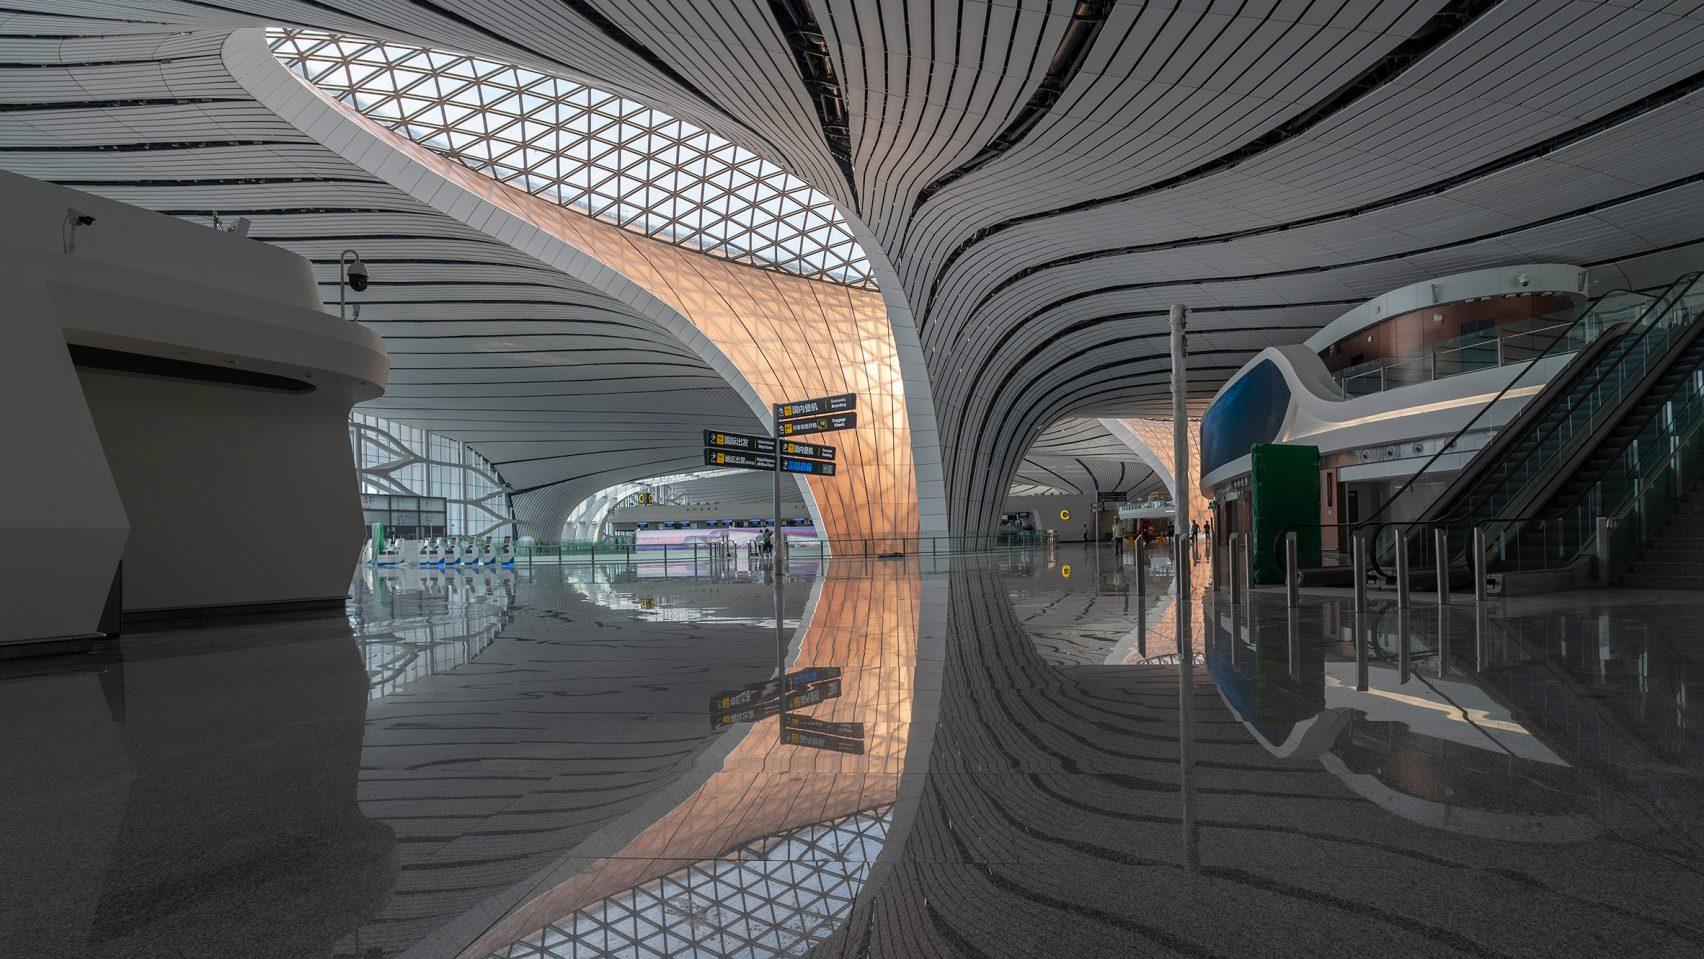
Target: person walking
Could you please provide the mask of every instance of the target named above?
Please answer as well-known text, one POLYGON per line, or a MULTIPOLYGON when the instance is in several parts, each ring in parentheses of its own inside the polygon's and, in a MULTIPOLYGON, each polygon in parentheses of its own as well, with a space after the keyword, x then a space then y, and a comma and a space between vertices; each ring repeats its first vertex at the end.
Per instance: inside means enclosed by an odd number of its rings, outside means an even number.
POLYGON ((1114 549, 1115 557, 1123 555, 1124 549, 1124 537, 1125 533, 1121 518, 1115 517, 1112 524, 1111 532, 1114 549))

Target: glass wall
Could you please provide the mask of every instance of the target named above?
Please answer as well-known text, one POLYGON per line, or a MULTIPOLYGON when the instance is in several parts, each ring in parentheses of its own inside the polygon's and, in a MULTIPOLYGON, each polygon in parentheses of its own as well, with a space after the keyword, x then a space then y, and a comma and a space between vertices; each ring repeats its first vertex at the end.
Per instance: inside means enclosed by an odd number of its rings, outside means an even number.
POLYGON ((514 536, 513 516, 509 500, 491 464, 469 447, 447 436, 353 411, 349 425, 350 441, 363 495, 384 494, 443 498, 445 502, 447 535, 502 538, 514 536))

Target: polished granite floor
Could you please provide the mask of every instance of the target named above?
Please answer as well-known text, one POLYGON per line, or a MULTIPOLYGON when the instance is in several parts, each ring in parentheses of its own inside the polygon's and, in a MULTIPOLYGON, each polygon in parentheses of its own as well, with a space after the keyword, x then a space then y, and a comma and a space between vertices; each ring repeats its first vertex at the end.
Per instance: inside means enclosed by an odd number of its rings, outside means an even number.
POLYGON ((1704 956, 1704 594, 1624 591, 1398 609, 1385 596, 1357 616, 1345 595, 1313 593, 1292 613, 1277 592, 1233 603, 1196 563, 1185 604, 1188 645, 1179 649, 1176 569, 1157 554, 1142 571, 1103 552, 1066 548, 918 562, 833 561, 786 578, 780 632, 764 572, 652 567, 471 572, 366 571, 356 579, 346 615, 141 633, 96 654, 0 663, 0 957, 740 957, 1488 956, 1704 956))

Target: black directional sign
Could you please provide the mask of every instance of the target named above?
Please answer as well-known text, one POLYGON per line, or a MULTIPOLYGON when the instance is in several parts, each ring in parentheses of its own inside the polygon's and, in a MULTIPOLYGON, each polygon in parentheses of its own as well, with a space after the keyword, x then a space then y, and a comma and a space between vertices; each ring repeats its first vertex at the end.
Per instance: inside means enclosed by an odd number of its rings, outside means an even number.
POLYGON ((801 715, 790 714, 783 717, 782 728, 838 737, 862 739, 865 735, 865 725, 860 722, 828 722, 801 715))
POLYGON ((852 429, 856 427, 856 412, 847 412, 820 416, 803 419, 785 420, 778 423, 778 427, 781 437, 787 437, 852 429))
POLYGON ((786 419, 851 411, 856 408, 856 394, 841 394, 827 397, 822 397, 782 404, 776 407, 777 419, 786 419))
POLYGON ((776 457, 770 454, 740 452, 706 448, 704 452, 705 466, 730 467, 769 471, 774 471, 776 467, 776 457))
POLYGON ((768 437, 711 430, 704 430, 704 446, 710 448, 772 454, 776 451, 776 441, 768 437))
POLYGON ((832 476, 836 475, 836 463, 781 457, 781 471, 805 475, 832 476))
POLYGON ((836 447, 824 444, 817 444, 795 441, 781 441, 780 446, 781 455, 788 457, 832 461, 836 458, 836 447))

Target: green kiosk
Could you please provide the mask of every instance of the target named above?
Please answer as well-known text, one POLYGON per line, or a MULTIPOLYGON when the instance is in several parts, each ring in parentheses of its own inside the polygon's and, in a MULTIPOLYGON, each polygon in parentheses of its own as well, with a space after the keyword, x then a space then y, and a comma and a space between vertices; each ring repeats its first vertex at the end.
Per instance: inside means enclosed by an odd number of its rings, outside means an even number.
POLYGON ((1298 560, 1303 569, 1322 565, 1320 517, 1320 453, 1316 446, 1276 444, 1257 444, 1252 447, 1249 494, 1251 576, 1255 585, 1281 585, 1284 581, 1285 571, 1283 533, 1292 527, 1298 536, 1298 560))

